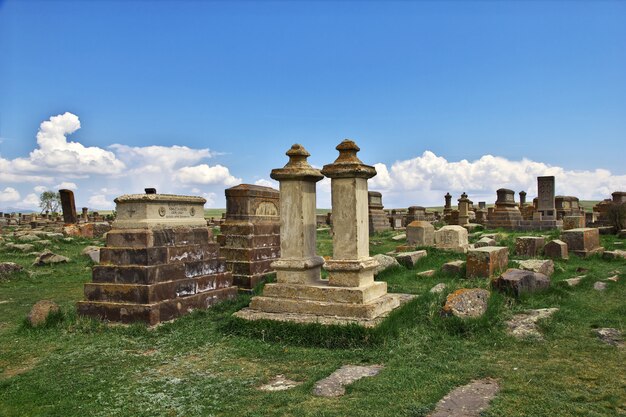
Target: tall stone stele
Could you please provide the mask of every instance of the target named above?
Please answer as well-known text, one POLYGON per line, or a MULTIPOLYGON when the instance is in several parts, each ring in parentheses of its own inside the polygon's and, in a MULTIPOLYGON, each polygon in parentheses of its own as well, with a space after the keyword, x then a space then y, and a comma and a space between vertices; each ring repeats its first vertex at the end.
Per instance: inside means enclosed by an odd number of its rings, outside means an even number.
POLYGON ((73 191, 68 189, 60 189, 59 192, 63 214, 64 224, 72 224, 77 223, 78 220, 76 211, 74 195, 73 191))
POLYGON ((84 285, 85 300, 78 303, 78 314, 124 323, 139 321, 152 325, 175 318, 197 308, 206 308, 222 300, 234 298, 237 294, 237 287, 232 285, 232 274, 226 270, 224 258, 220 257, 219 246, 215 241, 204 217, 204 204, 206 200, 200 197, 160 194, 135 194, 121 196, 115 199, 117 216, 112 229, 106 236, 106 247, 100 249, 100 263, 92 268, 92 282, 84 285))
POLYGON ((272 170, 271 177, 280 181, 281 207, 281 259, 272 264, 277 272, 277 283, 266 285, 262 296, 253 297, 249 308, 241 310, 234 315, 248 320, 265 319, 300 322, 315 322, 323 324, 338 324, 355 323, 366 326, 372 326, 379 322, 381 316, 400 305, 401 295, 386 294, 386 282, 374 282, 373 272, 379 262, 369 256, 367 179, 375 175, 375 168, 363 164, 355 157, 359 147, 351 141, 345 141, 336 148, 341 152, 339 158, 332 164, 325 166, 323 171, 332 179, 333 257, 326 265, 329 275, 329 280, 321 280, 320 268, 324 262, 322 258, 316 255, 315 202, 315 183, 323 178, 322 173, 309 165, 305 160, 309 155, 301 145, 295 145, 286 153, 291 159, 284 168, 272 170))
POLYGON ((464 225, 469 224, 469 205, 470 201, 467 195, 464 191, 461 196, 458 200, 459 219, 459 225, 463 226, 464 225))

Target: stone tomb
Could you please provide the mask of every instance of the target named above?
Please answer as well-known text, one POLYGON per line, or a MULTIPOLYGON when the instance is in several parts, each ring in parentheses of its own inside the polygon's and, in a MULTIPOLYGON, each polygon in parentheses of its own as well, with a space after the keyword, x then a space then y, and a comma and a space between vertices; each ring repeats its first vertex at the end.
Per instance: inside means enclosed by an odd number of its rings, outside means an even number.
POLYGON ((451 225, 445 226, 434 232, 434 244, 436 248, 452 251, 466 253, 469 246, 468 241, 468 232, 466 228, 456 225, 451 225))
POLYGON ((221 225, 221 234, 217 238, 221 252, 225 259, 228 270, 232 272, 234 284, 238 286, 240 290, 250 290, 265 279, 267 275, 274 272, 271 263, 280 257, 280 239, 279 192, 273 188, 246 184, 242 184, 225 190, 226 200, 226 210, 225 221, 221 225))
POLYGON ((488 278, 496 275, 507 269, 508 265, 508 247, 487 246, 471 250, 467 253, 466 272, 466 278, 472 278, 483 277, 488 278))
POLYGON ((500 228, 514 230, 518 228, 522 217, 521 213, 514 199, 515 193, 513 190, 501 188, 497 190, 497 200, 492 212, 489 213, 487 222, 487 226, 491 229, 500 228))
POLYGON ((602 253, 605 249, 600 246, 599 231, 597 228, 578 228, 564 231, 561 232, 561 240, 567 244, 568 251, 577 255, 585 257, 598 253, 602 253))
POLYGON ((232 274, 226 270, 224 259, 219 256, 219 245, 215 242, 204 218, 204 204, 206 200, 200 197, 195 197, 161 194, 122 195, 116 199, 117 218, 111 231, 106 234, 107 246, 100 250, 100 263, 92 268, 92 283, 85 284, 84 290, 86 301, 79 302, 77 307, 79 314, 125 323, 143 321, 150 325, 173 319, 196 308, 206 308, 221 300, 235 298, 238 289, 232 285, 232 274))
POLYGON ((545 244, 545 237, 527 236, 523 236, 521 237, 517 237, 515 243, 515 254, 519 256, 535 257, 541 255, 543 248, 545 244))
POLYGON ((382 231, 391 230, 391 226, 389 222, 386 214, 383 209, 384 207, 382 203, 382 193, 374 191, 368 191, 368 209, 369 231, 369 235, 382 231))
POLYGON ((376 174, 375 168, 363 164, 355 155, 359 149, 353 141, 345 140, 336 148, 341 153, 334 163, 325 166, 322 172, 310 166, 306 160, 309 154, 300 144, 293 145, 287 153, 290 159, 284 168, 272 170, 271 178, 280 181, 281 207, 281 258, 272 264, 277 271, 277 283, 266 284, 262 296, 252 298, 250 306, 234 314, 238 317, 250 320, 265 319, 296 322, 330 324, 343 324, 354 323, 365 326, 374 326, 392 310, 411 297, 399 294, 387 294, 387 283, 374 281, 374 272, 379 263, 376 259, 369 256, 367 185, 367 180, 376 174), (333 258, 327 261, 325 267, 329 273, 329 280, 322 280, 320 273, 324 260, 316 254, 315 207, 316 190, 315 183, 325 176, 331 177, 333 224, 333 258))
POLYGON ((414 221, 407 225, 406 229, 407 243, 408 246, 434 246, 434 235, 435 231, 434 227, 430 222, 424 221, 414 221))

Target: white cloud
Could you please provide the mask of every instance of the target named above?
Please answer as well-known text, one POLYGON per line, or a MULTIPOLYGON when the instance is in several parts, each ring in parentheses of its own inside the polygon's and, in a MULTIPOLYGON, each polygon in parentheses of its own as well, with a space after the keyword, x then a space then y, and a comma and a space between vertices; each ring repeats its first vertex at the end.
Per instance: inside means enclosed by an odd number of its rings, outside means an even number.
POLYGON ((44 186, 36 186, 32 189, 36 192, 39 193, 43 193, 43 192, 48 190, 48 187, 44 186))
POLYGON ((259 179, 254 182, 255 185, 270 187, 275 189, 279 189, 279 184, 277 181, 264 179, 259 179))
POLYGON ((55 189, 60 190, 58 189, 63 189, 76 190, 78 187, 75 183, 71 182, 62 182, 59 184, 55 185, 55 189))
POLYGON ((626 176, 614 176, 608 170, 582 171, 567 170, 563 168, 525 159, 514 161, 490 155, 485 155, 474 161, 463 160, 454 163, 427 150, 420 157, 394 162, 389 170, 385 164, 375 164, 379 175, 370 180, 370 189, 384 192, 385 205, 392 207, 401 207, 415 204, 422 205, 443 205, 443 196, 447 191, 456 196, 466 191, 473 201, 495 201, 497 188, 508 188, 517 191, 526 190, 529 199, 536 196, 537 184, 537 176, 555 175, 556 193, 560 195, 572 195, 582 199, 607 199, 613 191, 625 188, 626 176))
POLYGON ((111 209, 115 207, 115 205, 112 198, 108 198, 105 194, 95 194, 90 197, 88 201, 89 206, 94 209, 111 209))
POLYGON ((32 193, 30 193, 21 201, 20 206, 21 207, 31 208, 35 208, 39 207, 40 199, 36 194, 32 193))
POLYGON ((0 191, 0 202, 4 203, 9 202, 15 202, 19 200, 21 196, 19 192, 14 188, 10 187, 6 187, 3 191, 0 191))
POLYGON ((184 167, 179 169, 174 175, 174 179, 183 184, 202 184, 206 185, 213 184, 221 184, 229 187, 239 184, 242 180, 231 175, 228 168, 221 165, 210 166, 207 164, 200 164, 202 165, 184 167))
POLYGON ((67 112, 61 115, 53 116, 47 121, 41 123, 37 136, 37 143, 39 147, 31 152, 28 158, 16 158, 12 162, 14 172, 22 173, 48 171, 59 173, 67 173, 72 175, 91 174, 109 174, 121 172, 126 166, 117 158, 114 153, 97 147, 87 147, 77 142, 68 142, 66 136, 81 128, 79 119, 76 115, 67 112))
POLYGON ((170 147, 160 146, 132 147, 120 144, 113 144, 109 148, 113 149, 119 159, 125 162, 131 167, 133 172, 159 172, 165 170, 172 170, 182 166, 194 164, 206 158, 209 158, 217 154, 208 149, 195 149, 184 146, 175 145, 170 147))

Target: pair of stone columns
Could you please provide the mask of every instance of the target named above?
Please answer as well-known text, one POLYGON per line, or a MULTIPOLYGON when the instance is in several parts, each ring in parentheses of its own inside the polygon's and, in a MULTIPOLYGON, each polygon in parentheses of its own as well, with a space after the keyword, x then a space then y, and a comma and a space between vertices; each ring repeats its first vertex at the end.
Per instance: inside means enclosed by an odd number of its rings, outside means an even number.
POLYGON ((279 283, 300 284, 316 284, 320 278, 320 270, 325 260, 316 254, 316 183, 326 176, 331 178, 333 225, 333 260, 326 261, 325 268, 329 273, 328 285, 342 287, 359 287, 371 284, 374 280, 373 271, 377 265, 377 261, 369 256, 368 193, 367 180, 377 174, 374 167, 363 164, 356 155, 360 149, 353 141, 346 139, 335 148, 339 151, 339 157, 331 164, 325 165, 321 171, 311 167, 307 161, 309 154, 302 145, 294 144, 287 153, 290 159, 284 168, 272 170, 270 177, 280 182, 281 220, 281 259, 273 263, 279 283))

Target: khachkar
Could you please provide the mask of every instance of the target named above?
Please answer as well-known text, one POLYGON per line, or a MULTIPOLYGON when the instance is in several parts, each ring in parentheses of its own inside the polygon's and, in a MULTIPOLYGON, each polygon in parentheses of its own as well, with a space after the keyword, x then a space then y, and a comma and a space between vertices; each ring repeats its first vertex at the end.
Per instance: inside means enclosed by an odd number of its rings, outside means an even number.
POLYGON ((383 209, 382 198, 382 193, 374 191, 368 191, 368 203, 369 225, 369 230, 370 234, 391 229, 388 218, 383 209))
POLYGON ((271 263, 280 257, 280 241, 279 192, 273 188, 246 184, 242 184, 225 190, 226 200, 226 211, 225 222, 220 226, 221 232, 217 239, 221 247, 221 254, 225 257, 228 270, 232 272, 234 283, 239 289, 249 290, 265 279, 267 275, 274 272, 271 263))
POLYGON ((354 142, 347 140, 339 144, 340 157, 333 163, 324 167, 323 172, 331 178, 333 223, 333 259, 327 262, 329 280, 322 280, 320 276, 323 259, 315 254, 316 242, 315 215, 315 183, 323 178, 322 172, 311 167, 305 159, 310 155, 301 145, 294 145, 286 154, 291 158, 284 168, 272 170, 271 178, 280 181, 281 207, 281 259, 272 264, 277 271, 277 283, 265 285, 263 295, 252 299, 250 306, 234 314, 238 317, 251 320, 261 319, 328 324, 342 324, 355 323, 366 326, 374 326, 388 313, 410 297, 402 294, 387 294, 386 282, 374 282, 373 271, 379 263, 369 255, 367 196, 367 179, 377 174, 373 167, 362 164, 355 155, 359 149, 354 142))
POLYGON ((60 189, 59 194, 62 208, 64 223, 67 224, 73 224, 78 222, 75 205, 74 195, 72 190, 64 189, 60 189))
POLYGON ((117 217, 112 230, 106 235, 107 247, 100 249, 100 263, 92 268, 92 283, 85 284, 84 292, 87 300, 78 303, 78 313, 117 322, 142 321, 152 325, 175 318, 197 308, 206 308, 219 301, 236 297, 238 287, 232 286, 232 274, 226 270, 224 259, 219 256, 219 245, 215 242, 204 218, 204 198, 198 197, 158 194, 122 195, 115 200, 117 217))

